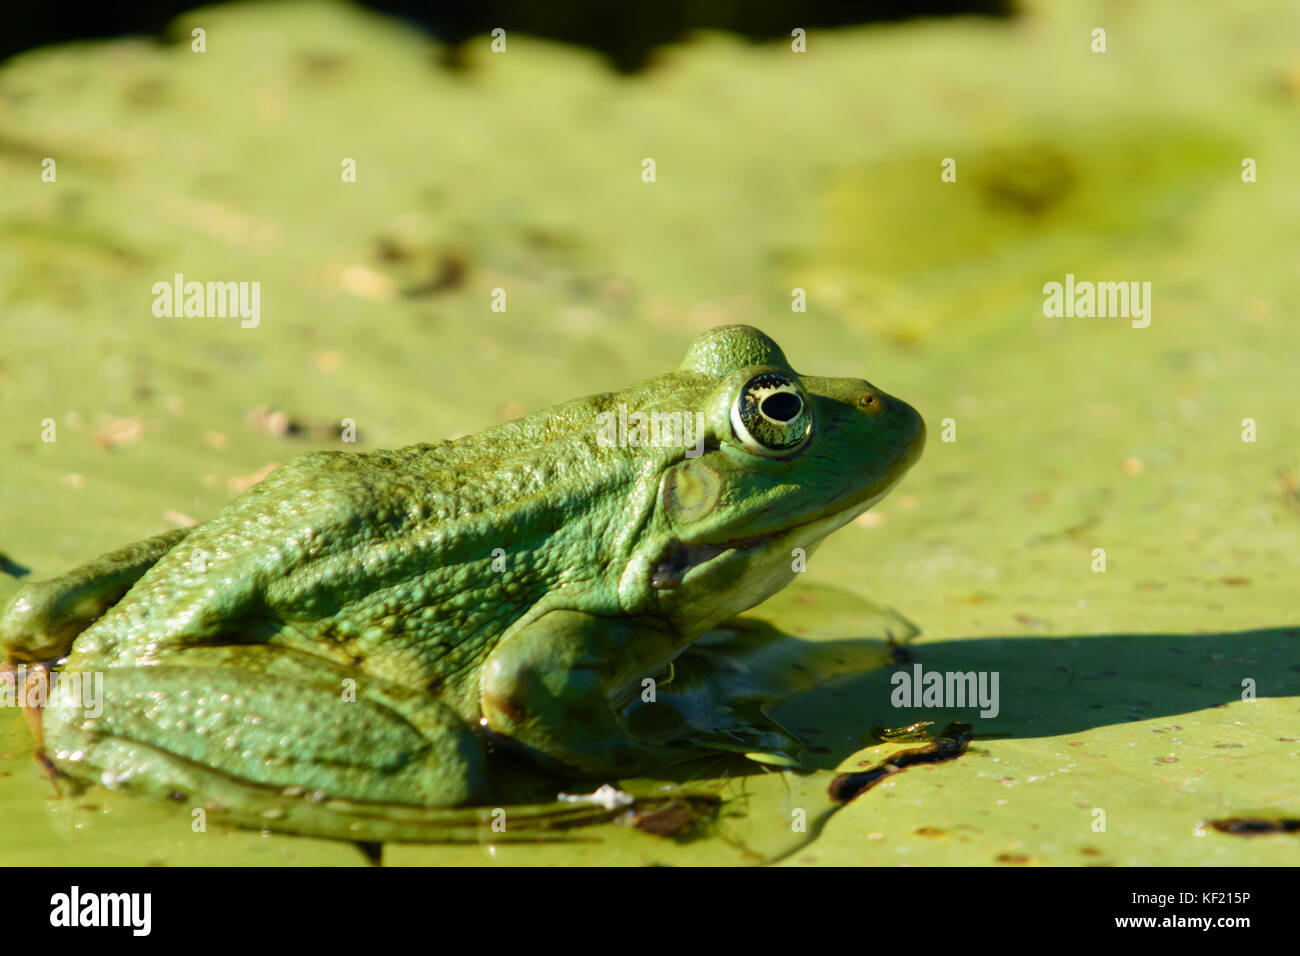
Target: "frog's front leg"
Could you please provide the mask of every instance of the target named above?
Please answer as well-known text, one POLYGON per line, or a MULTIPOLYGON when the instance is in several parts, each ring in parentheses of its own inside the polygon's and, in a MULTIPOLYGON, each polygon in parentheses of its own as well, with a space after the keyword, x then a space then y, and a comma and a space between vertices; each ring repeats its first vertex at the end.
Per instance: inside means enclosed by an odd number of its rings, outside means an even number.
POLYGON ((59 577, 31 583, 17 591, 0 619, 0 648, 9 662, 26 663, 48 662, 67 655, 75 638, 122 598, 146 572, 190 533, 193 528, 179 528, 130 544, 101 556, 59 577))
POLYGON ((481 674, 480 704, 489 729, 497 736, 524 746, 535 759, 593 775, 633 773, 692 755, 677 748, 647 745, 629 733, 618 713, 647 677, 654 677, 681 647, 681 637, 662 624, 600 617, 571 609, 549 612, 501 642, 486 661, 481 674))

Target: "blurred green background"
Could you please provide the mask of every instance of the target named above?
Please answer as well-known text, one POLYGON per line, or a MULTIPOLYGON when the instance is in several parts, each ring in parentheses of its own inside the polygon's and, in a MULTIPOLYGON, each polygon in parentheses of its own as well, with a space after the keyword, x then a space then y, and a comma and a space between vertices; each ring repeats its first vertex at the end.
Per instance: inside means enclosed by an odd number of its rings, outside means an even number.
MULTIPOLYGON (((707 780, 730 808, 707 837, 677 842, 609 823, 564 846, 390 847, 386 863, 752 862, 785 852, 791 864, 1296 864, 1300 834, 1233 836, 1203 825, 1221 817, 1300 818, 1300 617, 1294 607, 1300 521, 1295 305, 1300 288, 1300 7, 1288 0, 1239 3, 1036 0, 1010 20, 967 18, 808 31, 807 53, 709 32, 657 51, 651 68, 631 78, 610 70, 599 53, 508 32, 504 55, 484 35, 461 45, 456 71, 439 65, 444 49, 408 24, 338 3, 233 4, 180 16, 165 43, 128 39, 70 44, 19 55, 0 68, 0 552, 0 598, 126 541, 209 516, 276 463, 309 449, 334 446, 339 421, 356 420, 361 451, 445 438, 669 370, 702 328, 740 321, 764 328, 807 373, 863 377, 916 405, 931 427, 927 454, 892 497, 817 552, 800 587, 831 587, 898 608, 924 631, 913 650, 928 669, 1000 671, 1002 714, 892 711, 886 671, 852 682, 827 733, 861 737, 875 725, 970 719, 977 738, 962 758, 900 772, 832 816, 815 839, 791 843, 791 808, 824 803, 828 773, 707 780), (180 272, 190 278, 261 282, 261 321, 154 318, 152 284, 180 272), (1077 278, 1153 283, 1152 322, 1043 316, 1043 284, 1077 278), (206 30, 206 53, 190 52, 192 28, 206 30), (791 312, 792 289, 807 291, 807 313, 791 312), (43 158, 57 160, 57 182, 41 182, 43 158), (492 289, 507 290, 508 311, 491 311, 492 289), (343 159, 356 159, 357 182, 341 182, 343 159), (1242 159, 1257 161, 1257 182, 1242 182, 1242 159), (1093 572, 1093 548, 1106 549, 1106 573, 1093 572), (956 160, 957 182, 939 179, 947 157, 956 160), (656 160, 656 182, 641 181, 644 158, 656 160), (44 419, 57 423, 57 442, 40 440, 44 419)), ((0 863, 364 863, 349 845, 245 833, 191 834, 187 817, 104 793, 53 801, 17 711, 0 711, 0 863)), ((783 626, 830 638, 854 636, 854 621, 812 600, 768 613, 783 626)))

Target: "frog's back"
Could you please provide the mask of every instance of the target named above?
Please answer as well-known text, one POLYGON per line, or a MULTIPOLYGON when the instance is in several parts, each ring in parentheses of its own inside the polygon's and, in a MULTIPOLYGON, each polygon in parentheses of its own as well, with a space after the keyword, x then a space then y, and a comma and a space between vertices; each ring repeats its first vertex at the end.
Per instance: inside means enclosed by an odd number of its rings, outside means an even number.
POLYGON ((173 645, 276 642, 383 673, 406 683, 427 685, 474 669, 504 631, 559 583, 581 584, 641 519, 626 493, 631 484, 656 472, 652 456, 672 450, 639 449, 637 455, 612 454, 596 442, 595 415, 629 399, 626 394, 585 398, 460 440, 371 453, 315 452, 294 458, 198 528, 143 576, 121 602, 79 639, 77 652, 136 664, 173 645))

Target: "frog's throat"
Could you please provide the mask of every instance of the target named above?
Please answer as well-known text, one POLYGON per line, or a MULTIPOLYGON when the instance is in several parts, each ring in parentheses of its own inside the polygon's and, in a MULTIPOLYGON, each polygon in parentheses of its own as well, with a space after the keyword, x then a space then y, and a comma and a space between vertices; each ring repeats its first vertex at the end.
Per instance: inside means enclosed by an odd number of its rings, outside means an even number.
POLYGON ((651 587, 657 590, 676 588, 690 571, 711 561, 755 552, 769 547, 783 539, 789 539, 791 546, 807 547, 819 542, 831 533, 871 508, 889 494, 896 483, 892 483, 876 495, 816 519, 777 530, 764 535, 713 544, 704 543, 692 544, 680 541, 672 542, 664 555, 653 568, 650 581, 651 587))

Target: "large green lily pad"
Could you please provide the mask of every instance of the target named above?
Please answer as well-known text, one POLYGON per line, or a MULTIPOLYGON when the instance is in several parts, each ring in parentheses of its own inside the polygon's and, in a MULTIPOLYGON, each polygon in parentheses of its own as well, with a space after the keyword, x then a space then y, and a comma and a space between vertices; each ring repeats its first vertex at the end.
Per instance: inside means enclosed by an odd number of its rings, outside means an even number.
MULTIPOLYGON (((337 3, 235 4, 180 17, 167 44, 125 39, 34 51, 0 68, 0 387, 6 424, 0 456, 0 597, 119 544, 210 515, 277 461, 332 443, 341 420, 355 420, 361 450, 441 438, 670 368, 702 327, 741 321, 764 327, 802 370, 864 377, 917 405, 931 426, 928 452, 891 499, 826 543, 788 596, 751 614, 742 631, 864 651, 848 668, 765 712, 807 746, 800 771, 725 754, 621 787, 679 802, 639 828, 610 820, 565 831, 557 843, 388 844, 385 863, 1267 864, 1300 861, 1295 832, 1222 832, 1214 821, 1300 819, 1300 620, 1292 597, 1300 565, 1300 422, 1294 412, 1300 245, 1300 8, 1285 0, 1224 7, 1041 0, 1011 23, 953 20, 811 34, 806 55, 711 34, 667 53, 644 77, 616 78, 593 55, 514 35, 501 56, 479 43, 463 73, 438 68, 435 46, 402 24, 337 3), (262 282, 262 322, 153 317, 151 286, 175 275, 262 282), (1045 317, 1042 286, 1070 273, 1082 280, 1152 282, 1152 320, 1045 317), (1000 710, 892 707, 892 676, 914 668, 998 673, 1000 710), (921 628, 907 663, 889 664, 877 605, 894 607, 921 628), (189 51, 193 27, 207 30, 207 53, 189 51), (807 291, 808 312, 790 311, 792 289, 807 291), (357 183, 340 181, 343 159, 357 160, 357 183), (41 182, 43 158, 57 160, 57 182, 41 182), (657 182, 641 182, 643 158, 656 159, 657 182), (956 159, 957 182, 940 181, 943 159, 956 159), (1107 29, 1107 52, 1091 51, 1094 28, 1107 29), (507 290, 508 311, 491 311, 496 288, 507 290), (929 746, 946 759, 906 763, 929 746)), ((0 863, 365 864, 354 845, 208 826, 196 833, 189 813, 97 791, 53 800, 17 710, 0 711, 0 863)), ((765 725, 757 745, 789 743, 765 725)))

